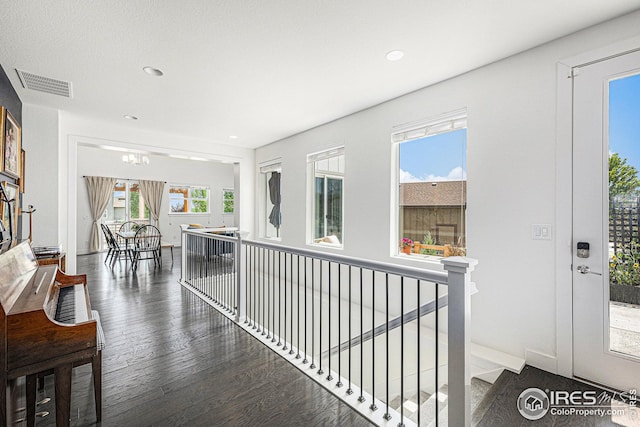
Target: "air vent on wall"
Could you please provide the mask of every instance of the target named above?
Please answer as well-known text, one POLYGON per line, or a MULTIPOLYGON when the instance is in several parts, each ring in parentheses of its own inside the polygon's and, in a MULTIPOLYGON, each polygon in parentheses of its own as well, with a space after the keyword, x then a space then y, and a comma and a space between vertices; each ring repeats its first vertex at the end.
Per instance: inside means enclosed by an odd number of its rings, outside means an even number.
POLYGON ((24 88, 34 90, 56 95, 63 96, 68 98, 72 98, 72 92, 71 83, 64 81, 42 76, 24 71, 15 69, 24 88))

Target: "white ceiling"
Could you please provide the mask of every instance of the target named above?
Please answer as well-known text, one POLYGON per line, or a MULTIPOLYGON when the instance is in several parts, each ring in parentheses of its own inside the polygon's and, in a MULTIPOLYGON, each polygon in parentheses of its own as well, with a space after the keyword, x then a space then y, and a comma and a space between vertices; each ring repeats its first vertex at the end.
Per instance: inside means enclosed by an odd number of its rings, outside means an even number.
POLYGON ((456 75, 639 8, 639 0, 182 0, 103 0, 0 0, 0 62, 23 102, 42 105, 127 126, 205 139, 213 142, 258 147, 456 75), (73 83, 73 99, 23 89, 14 68, 73 83), (402 61, 388 62, 384 54, 396 48, 406 51, 402 61), (148 65, 164 70, 164 77, 151 77, 141 70, 148 65), (126 113, 140 117, 135 122, 122 118, 126 113))

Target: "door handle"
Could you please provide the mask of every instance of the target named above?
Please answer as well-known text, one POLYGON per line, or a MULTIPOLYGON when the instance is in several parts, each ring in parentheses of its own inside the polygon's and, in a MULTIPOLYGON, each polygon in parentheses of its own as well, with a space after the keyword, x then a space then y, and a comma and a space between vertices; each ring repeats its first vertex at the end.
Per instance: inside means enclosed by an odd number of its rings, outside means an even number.
POLYGON ((585 265, 578 265, 576 270, 582 274, 592 274, 602 276, 602 273, 595 272, 591 271, 589 266, 585 265))

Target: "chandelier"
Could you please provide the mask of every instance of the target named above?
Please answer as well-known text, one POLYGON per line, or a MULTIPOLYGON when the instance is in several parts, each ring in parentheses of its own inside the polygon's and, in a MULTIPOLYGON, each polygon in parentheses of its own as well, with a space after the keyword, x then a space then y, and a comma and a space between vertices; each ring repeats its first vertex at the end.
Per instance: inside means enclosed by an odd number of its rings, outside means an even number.
POLYGON ((143 155, 136 153, 132 153, 130 154, 126 154, 122 156, 122 159, 124 163, 132 165, 148 165, 150 162, 149 157, 145 155, 143 155))

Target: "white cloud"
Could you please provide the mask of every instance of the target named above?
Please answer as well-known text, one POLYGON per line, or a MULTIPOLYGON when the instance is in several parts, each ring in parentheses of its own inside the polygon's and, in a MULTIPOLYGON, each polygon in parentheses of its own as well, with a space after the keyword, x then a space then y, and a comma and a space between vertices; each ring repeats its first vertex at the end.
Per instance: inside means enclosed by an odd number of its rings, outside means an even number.
POLYGON ((466 171, 464 171, 462 167, 459 166, 454 168, 445 176, 441 176, 430 174, 426 176, 421 177, 417 177, 408 172, 401 169, 400 172, 400 183, 419 182, 428 182, 449 181, 453 181, 466 180, 466 171))
POLYGON ((400 169, 400 176, 399 174, 400 179, 400 183, 419 182, 423 181, 423 180, 411 174, 410 172, 400 169))

